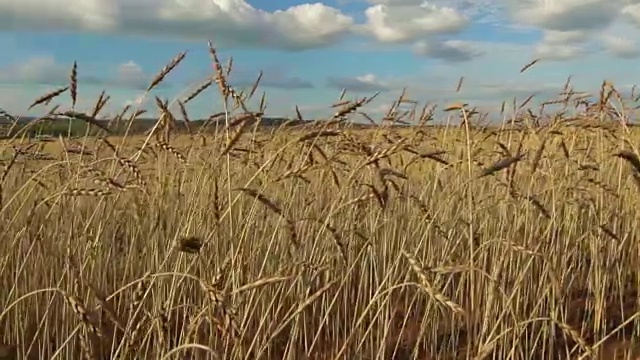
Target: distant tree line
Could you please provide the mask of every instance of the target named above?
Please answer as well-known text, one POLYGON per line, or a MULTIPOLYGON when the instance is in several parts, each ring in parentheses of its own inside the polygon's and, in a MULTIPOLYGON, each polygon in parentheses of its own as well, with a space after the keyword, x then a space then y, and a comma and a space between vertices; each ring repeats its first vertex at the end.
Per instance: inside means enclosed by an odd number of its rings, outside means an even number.
MULTIPOLYGON (((92 136, 102 132, 98 126, 92 125, 78 119, 68 119, 40 120, 34 123, 35 118, 21 118, 13 128, 12 135, 20 131, 27 126, 27 130, 22 131, 27 137, 54 136, 54 137, 63 136, 79 137, 87 135, 92 136)), ((173 131, 176 133, 188 133, 189 128, 194 132, 199 131, 203 125, 206 125, 205 132, 211 132, 215 131, 216 125, 216 121, 210 121, 207 125, 205 120, 191 121, 188 128, 186 123, 180 121, 176 122, 176 126, 173 131)), ((138 135, 146 133, 152 129, 156 122, 156 119, 135 119, 129 128, 128 135, 138 135)), ((108 127, 110 134, 116 136, 123 135, 127 132, 128 122, 124 121, 110 123, 109 121, 99 120, 100 125, 108 127)), ((292 121, 282 118, 263 118, 259 125, 267 127, 285 125, 299 125, 304 122, 298 121, 292 121)), ((0 138, 6 138, 12 125, 10 121, 0 119, 0 138)), ((218 126, 224 125, 224 121, 218 120, 218 126)))

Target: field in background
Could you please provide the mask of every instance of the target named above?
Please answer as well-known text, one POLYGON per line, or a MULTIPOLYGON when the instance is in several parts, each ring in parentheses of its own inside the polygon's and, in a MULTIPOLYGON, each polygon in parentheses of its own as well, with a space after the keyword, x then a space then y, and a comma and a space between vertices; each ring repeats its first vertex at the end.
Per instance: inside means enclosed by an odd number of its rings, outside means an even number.
MULTIPOLYGON (((515 109, 520 115, 497 126, 484 126, 482 116, 463 104, 450 105, 451 126, 430 128, 434 108, 417 106, 404 93, 395 104, 416 106, 404 112, 393 107, 381 125, 364 130, 350 125, 350 119, 366 109, 369 98, 339 102, 334 118, 290 126, 259 127, 262 109, 247 109, 244 105, 257 87, 243 94, 225 85, 229 70, 209 48, 218 73, 194 93, 178 102, 179 112, 169 111, 168 101, 156 98, 162 116, 148 134, 124 135, 134 126, 138 108, 115 119, 99 118, 108 95, 99 98, 93 114, 74 112, 77 71, 74 65, 69 86, 35 100, 36 105, 61 103, 47 115, 74 118, 88 136, 34 139, 30 131, 40 123, 6 129, 10 139, 3 140, 0 205, 0 359, 421 359, 638 359, 640 239, 636 230, 640 214, 640 163, 636 150, 640 134, 627 124, 625 103, 612 84, 604 83, 598 100, 592 103, 567 90, 555 104, 564 114, 526 110, 527 99, 515 109), (217 86, 228 101, 228 111, 218 132, 175 119, 188 119, 188 102, 209 86, 217 86), (392 124, 408 123, 414 126, 400 129, 392 124), (71 106, 61 97, 71 95, 71 106)), ((147 94, 184 58, 182 53, 156 76, 147 94)))

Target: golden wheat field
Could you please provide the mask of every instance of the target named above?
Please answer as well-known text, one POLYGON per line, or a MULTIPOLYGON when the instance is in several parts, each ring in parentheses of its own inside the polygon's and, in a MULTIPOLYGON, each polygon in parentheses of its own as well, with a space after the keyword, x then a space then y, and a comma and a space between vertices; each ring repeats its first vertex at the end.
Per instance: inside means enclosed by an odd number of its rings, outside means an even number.
MULTIPOLYGON (((229 66, 221 64, 211 46, 216 75, 179 103, 180 112, 170 111, 168 102, 156 98, 161 115, 156 127, 146 134, 111 135, 99 113, 107 97, 99 99, 93 114, 76 112, 77 70, 72 68, 69 86, 36 99, 35 106, 61 106, 43 110, 48 116, 67 115, 86 122, 89 137, 38 139, 27 137, 21 127, 2 142, 0 189, 0 359, 378 359, 383 360, 494 359, 640 359, 637 335, 639 329, 640 237, 636 230, 640 216, 640 161, 637 154, 640 133, 627 124, 626 100, 606 82, 594 103, 566 92, 554 103, 562 112, 526 108, 526 100, 501 124, 482 126, 482 115, 462 103, 449 107, 450 126, 429 126, 433 113, 402 94, 381 125, 360 129, 351 122, 372 98, 348 100, 343 93, 334 117, 295 126, 259 127, 263 110, 245 106, 257 87, 243 93, 228 86, 229 66), (229 105, 217 135, 192 126, 177 134, 175 125, 188 117, 186 104, 208 86, 217 86, 229 105), (414 104, 414 111, 399 112, 398 104, 414 104)), ((181 53, 156 76, 147 95, 183 60, 181 53)), ((124 124, 136 122, 137 108, 116 120, 124 124)))

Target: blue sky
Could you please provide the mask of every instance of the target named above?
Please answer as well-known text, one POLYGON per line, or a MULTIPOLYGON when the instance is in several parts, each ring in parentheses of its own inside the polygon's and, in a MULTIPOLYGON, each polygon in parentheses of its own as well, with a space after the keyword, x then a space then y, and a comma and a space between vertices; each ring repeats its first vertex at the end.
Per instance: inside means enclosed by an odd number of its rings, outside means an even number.
MULTIPOLYGON (((418 101, 443 104, 461 100, 489 111, 498 109, 502 101, 516 97, 522 100, 535 92, 539 101, 555 98, 570 75, 575 91, 596 92, 603 79, 611 80, 618 88, 628 91, 637 81, 637 66, 640 55, 636 42, 640 34, 640 0, 336 0, 312 3, 299 0, 0 0, 0 49, 0 108, 19 115, 36 115, 46 111, 42 107, 26 111, 34 97, 67 83, 72 63, 78 61, 80 110, 89 110, 103 88, 112 97, 104 115, 117 113, 125 104, 138 101, 153 75, 180 51, 188 51, 186 58, 177 70, 140 106, 154 112, 153 95, 173 100, 181 98, 211 74, 211 65, 207 50, 207 40, 212 41, 225 61, 232 55, 235 65, 230 81, 240 88, 247 87, 261 70, 264 74, 261 90, 267 92, 268 115, 293 116, 296 104, 307 118, 331 114, 330 106, 346 87, 348 99, 382 93, 367 109, 370 114, 381 115, 406 86, 410 97, 418 101), (537 57, 542 61, 524 74, 518 73, 521 67, 537 57), (461 75, 465 77, 461 92, 455 93, 455 89, 461 75)), ((212 90, 188 106, 194 119, 221 110, 220 100, 212 90)), ((67 95, 59 100, 62 107, 70 105, 67 95)))

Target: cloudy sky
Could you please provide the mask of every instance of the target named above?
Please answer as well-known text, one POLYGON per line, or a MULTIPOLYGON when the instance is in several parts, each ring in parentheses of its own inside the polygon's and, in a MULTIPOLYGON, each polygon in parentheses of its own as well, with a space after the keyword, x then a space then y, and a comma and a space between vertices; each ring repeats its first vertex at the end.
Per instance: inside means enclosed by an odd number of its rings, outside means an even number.
MULTIPOLYGON (((233 57, 234 65, 231 82, 239 87, 247 86, 263 71, 262 91, 266 91, 269 115, 292 115, 297 104, 306 117, 328 114, 328 107, 345 87, 350 98, 381 92, 380 98, 369 107, 372 112, 381 111, 406 85, 410 97, 416 100, 442 103, 460 100, 486 108, 498 107, 503 100, 516 97, 522 100, 535 92, 542 101, 554 98, 570 75, 575 90, 595 92, 603 80, 608 79, 624 90, 638 82, 640 51, 635 40, 640 38, 640 0, 331 0, 313 3, 297 0, 0 0, 0 108, 21 115, 42 113, 45 109, 26 110, 31 101, 40 94, 67 84, 72 62, 78 61, 80 108, 89 109, 103 88, 112 97, 108 111, 115 112, 125 104, 139 99, 153 75, 180 51, 188 51, 186 60, 154 94, 172 100, 194 88, 212 72, 207 46, 208 39, 213 42, 223 60, 233 57), (535 58, 543 60, 521 75, 520 68, 535 58), (455 92, 460 76, 465 78, 461 92, 455 92)), ((208 92, 188 107, 194 118, 221 110, 215 92, 208 92)), ((69 104, 67 96, 61 100, 65 106, 69 104)), ((154 108, 152 102, 142 106, 154 108)))

